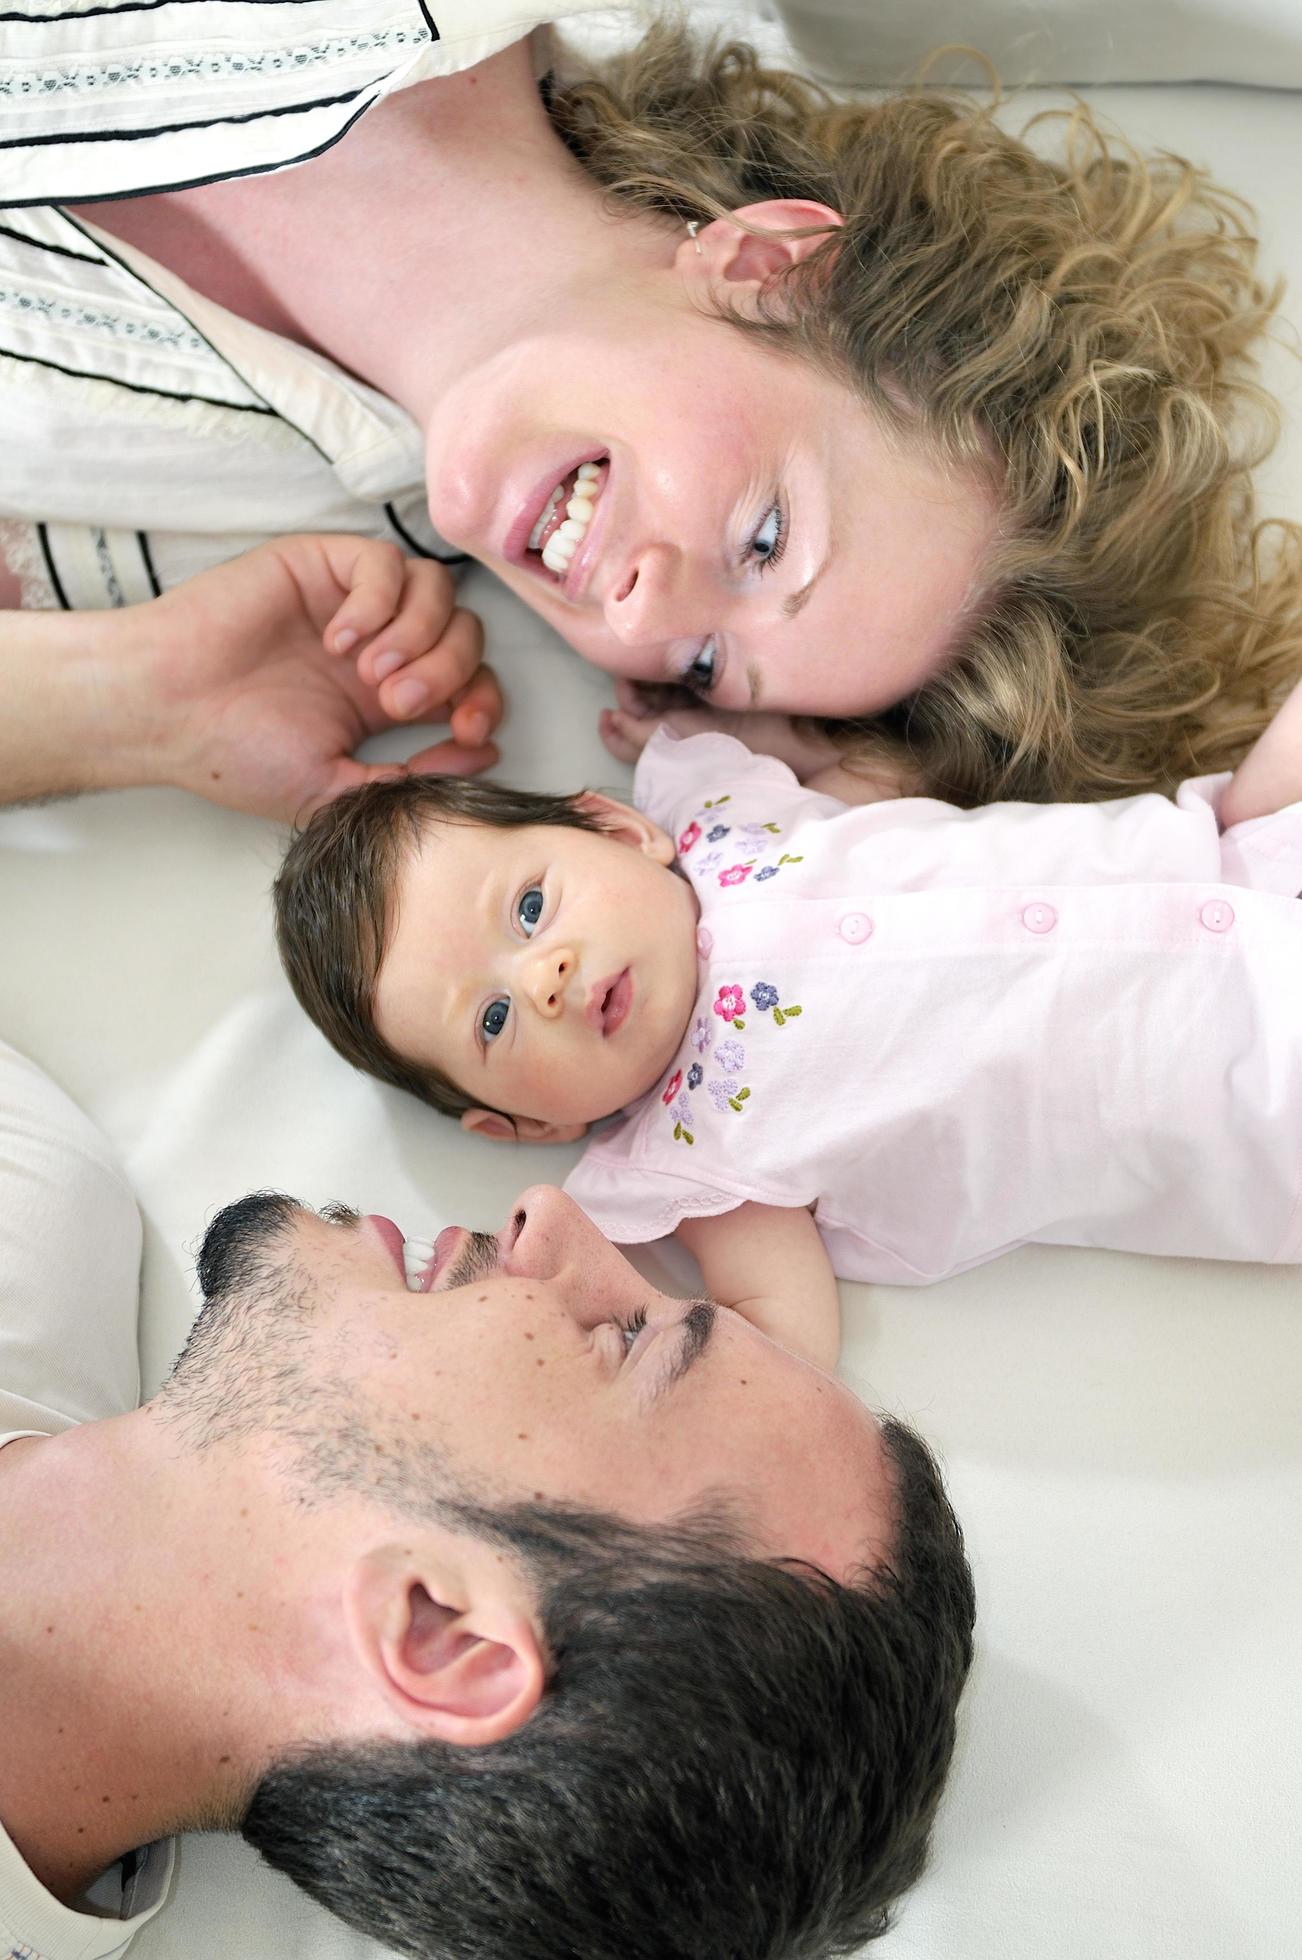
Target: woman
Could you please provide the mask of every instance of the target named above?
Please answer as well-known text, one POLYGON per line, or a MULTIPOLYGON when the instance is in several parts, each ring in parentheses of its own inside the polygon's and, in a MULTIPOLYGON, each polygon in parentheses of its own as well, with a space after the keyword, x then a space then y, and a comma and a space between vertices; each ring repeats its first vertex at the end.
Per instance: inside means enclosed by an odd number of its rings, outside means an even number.
MULTIPOLYGON (((850 796, 918 786, 958 799, 1102 795, 1164 782, 1235 757, 1301 664, 1293 542, 1262 567, 1247 468, 1265 447, 1245 359, 1269 312, 1240 210, 1185 165, 1146 166, 1105 148, 1082 111, 1068 123, 1065 162, 1043 163, 967 101, 919 94, 843 107, 736 48, 705 59, 662 30, 603 82, 539 92, 525 40, 458 74, 399 87, 313 160, 268 175, 269 111, 223 121, 214 183, 92 204, 83 161, 39 160, 43 187, 71 204, 13 213, 21 251, 94 262, 69 276, 131 291, 141 330, 113 373, 28 350, 29 447, 11 446, 2 495, 14 515, 103 522, 140 536, 143 575, 166 586, 269 529, 387 529, 440 553, 415 510, 422 464, 436 533, 487 564, 585 656, 626 680, 688 688, 716 709, 798 715, 802 772, 850 796), (137 442, 143 395, 153 442, 137 442)), ((455 644, 385 672, 378 642, 361 668, 394 719, 422 719, 450 700, 465 767, 482 760, 499 702, 465 628, 455 644)), ((130 189, 189 181, 166 150, 153 177, 139 155, 176 139, 165 130, 129 144, 130 189)), ((104 554, 45 529, 47 556, 88 563, 91 586, 104 554)), ((795 741, 784 720, 752 725, 767 746, 795 741)), ((610 719, 613 745, 637 745, 635 716, 610 719)), ((123 546, 117 588, 137 562, 123 546)))

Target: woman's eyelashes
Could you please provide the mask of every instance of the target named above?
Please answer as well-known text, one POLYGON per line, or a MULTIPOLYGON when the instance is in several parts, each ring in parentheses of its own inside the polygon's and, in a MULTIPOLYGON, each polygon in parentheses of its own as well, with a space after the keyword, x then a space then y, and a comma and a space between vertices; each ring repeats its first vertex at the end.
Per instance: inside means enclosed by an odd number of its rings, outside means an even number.
POLYGON ((747 558, 757 564, 761 572, 768 570, 781 559, 786 545, 787 521, 781 502, 775 500, 766 512, 760 525, 750 538, 747 548, 747 558))
MULTIPOLYGON (((747 542, 743 556, 743 563, 756 565, 761 575, 779 562, 786 548, 788 523, 781 500, 775 500, 766 511, 759 525, 747 542)), ((710 634, 700 645, 690 663, 679 675, 680 682, 696 695, 707 696, 717 687, 722 671, 722 662, 715 636, 710 634)))
POLYGON ((680 677, 683 684, 694 693, 707 696, 716 684, 718 677, 718 655, 715 640, 712 636, 707 638, 680 677))

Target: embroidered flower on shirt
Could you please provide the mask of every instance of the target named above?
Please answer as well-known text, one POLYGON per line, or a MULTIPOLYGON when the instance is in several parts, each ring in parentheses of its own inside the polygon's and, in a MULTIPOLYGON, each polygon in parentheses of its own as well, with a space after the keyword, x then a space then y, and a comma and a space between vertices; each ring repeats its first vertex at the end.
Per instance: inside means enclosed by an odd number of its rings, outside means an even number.
POLYGON ((712 1079, 706 1087, 717 1109, 721 1114, 728 1108, 742 1114, 751 1094, 750 1088, 741 1086, 734 1075, 712 1079))
POLYGON ((719 843, 730 831, 730 826, 723 824, 715 824, 707 834, 706 839, 707 843, 719 843))
POLYGON ((720 986, 713 1008, 714 1014, 724 1021, 730 1021, 740 1032, 744 1027, 744 1020, 740 1018, 745 1012, 745 1000, 740 986, 734 985, 720 986))
POLYGON ((662 1101, 667 1106, 672 1103, 681 1088, 683 1078, 681 1068, 672 1075, 662 1095, 662 1101))
POLYGON ((701 829, 699 824, 693 821, 687 827, 679 837, 677 843, 677 851, 680 856, 685 855, 690 851, 701 836, 701 829))
POLYGON ((752 868, 751 864, 736 864, 719 873, 718 881, 721 886, 728 887, 739 885, 749 876, 752 868))
POLYGON ((757 1010, 762 1013, 772 1010, 774 1023, 778 1026, 784 1025, 787 1020, 799 1017, 804 1010, 798 1005, 779 1006, 779 991, 769 983, 759 982, 750 990, 750 998, 757 1010))
POLYGON ((744 842, 744 847, 758 853, 770 848, 772 837, 781 834, 779 826, 771 822, 752 821, 735 827, 734 834, 738 841, 744 842))
POLYGON ((689 1038, 692 1046, 699 1055, 705 1053, 711 1045, 713 1038, 713 1032, 708 1021, 702 1016, 698 1016, 694 1022, 689 1038))
POLYGON ((745 1049, 741 1043, 730 1038, 720 1043, 716 1051, 716 1063, 728 1072, 739 1072, 745 1067, 745 1049))
POLYGON ((682 1141, 690 1146, 694 1144, 694 1135, 688 1125, 692 1119, 691 1107, 685 1095, 680 1097, 669 1112, 674 1121, 673 1139, 682 1141))
POLYGON ((694 1090, 700 1086, 704 1073, 702 1066, 698 1063, 693 1063, 689 1068, 686 1080, 688 1090, 694 1090))
POLYGON ((703 877, 716 870, 722 862, 724 854, 721 850, 716 848, 706 854, 694 863, 693 870, 696 875, 703 877))
POLYGON ((756 883, 766 881, 776 876, 779 868, 777 865, 766 865, 756 872, 756 883))

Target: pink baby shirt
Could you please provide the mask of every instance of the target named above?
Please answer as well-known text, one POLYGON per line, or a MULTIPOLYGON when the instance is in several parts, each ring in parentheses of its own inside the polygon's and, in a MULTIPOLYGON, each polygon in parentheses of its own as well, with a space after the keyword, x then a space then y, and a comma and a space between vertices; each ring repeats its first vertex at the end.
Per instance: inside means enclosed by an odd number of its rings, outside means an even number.
POLYGON ((699 998, 675 1061, 647 1095, 590 1144, 566 1188, 611 1238, 630 1244, 669 1234, 683 1216, 720 1214, 744 1202, 811 1206, 838 1275, 910 1285, 957 1273, 1029 1240, 1243 1260, 1296 1261, 1302 1245, 1302 803, 1219 834, 1214 803, 1224 777, 1184 783, 1174 802, 1154 794, 1101 804, 995 805, 968 812, 921 797, 850 807, 802 788, 787 767, 719 734, 678 740, 661 730, 646 747, 635 778, 636 803, 677 839, 679 863, 700 898, 699 998))

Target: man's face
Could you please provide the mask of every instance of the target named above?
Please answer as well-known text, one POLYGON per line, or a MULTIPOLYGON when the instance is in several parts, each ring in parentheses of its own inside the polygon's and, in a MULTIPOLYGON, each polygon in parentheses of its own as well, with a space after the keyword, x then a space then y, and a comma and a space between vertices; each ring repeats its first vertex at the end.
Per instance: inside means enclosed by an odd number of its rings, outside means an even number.
POLYGON ((293 1210, 284 1223, 269 1216, 271 1258, 290 1266, 311 1307, 310 1387, 314 1358, 328 1371, 344 1368, 374 1420, 437 1449, 451 1479, 499 1504, 545 1501, 610 1512, 649 1525, 719 1500, 730 1506, 757 1554, 805 1559, 842 1579, 890 1544, 891 1475, 874 1418, 845 1387, 768 1339, 734 1311, 657 1292, 560 1190, 542 1185, 524 1192, 495 1239, 452 1226, 439 1235, 432 1260, 410 1255, 417 1274, 409 1286, 402 1235, 389 1220, 293 1210))

